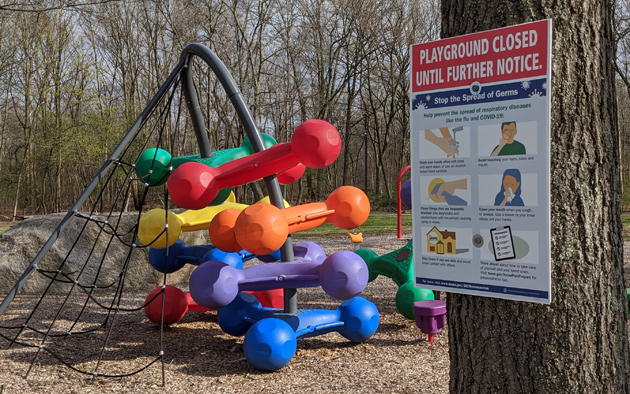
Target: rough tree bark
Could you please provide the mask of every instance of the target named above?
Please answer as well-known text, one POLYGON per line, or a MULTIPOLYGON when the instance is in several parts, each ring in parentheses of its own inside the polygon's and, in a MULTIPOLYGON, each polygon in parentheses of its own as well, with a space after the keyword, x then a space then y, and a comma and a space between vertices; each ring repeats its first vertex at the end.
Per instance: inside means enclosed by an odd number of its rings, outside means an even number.
POLYGON ((630 391, 627 307, 623 279, 623 244, 621 234, 619 195, 620 186, 617 117, 614 78, 614 53, 612 29, 612 5, 610 1, 588 0, 535 0, 520 2, 505 0, 442 0, 442 38, 548 18, 553 18, 553 59, 551 132, 552 302, 549 306, 453 294, 448 294, 448 316, 451 366, 450 389, 453 393, 622 393, 630 391))

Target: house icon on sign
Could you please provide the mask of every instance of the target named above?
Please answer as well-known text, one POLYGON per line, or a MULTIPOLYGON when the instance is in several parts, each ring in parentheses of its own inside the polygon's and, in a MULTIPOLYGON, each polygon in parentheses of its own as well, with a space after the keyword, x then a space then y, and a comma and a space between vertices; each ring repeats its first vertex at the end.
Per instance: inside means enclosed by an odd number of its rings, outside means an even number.
POLYGON ((450 232, 446 230, 442 231, 435 226, 426 234, 427 240, 427 252, 431 253, 442 254, 456 254, 456 232, 450 232))

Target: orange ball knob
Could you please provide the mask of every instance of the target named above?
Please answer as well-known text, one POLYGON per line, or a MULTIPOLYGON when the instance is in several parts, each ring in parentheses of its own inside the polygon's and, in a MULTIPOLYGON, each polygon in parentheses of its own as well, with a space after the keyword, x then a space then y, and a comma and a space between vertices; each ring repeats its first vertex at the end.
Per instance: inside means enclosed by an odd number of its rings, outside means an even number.
POLYGON ((218 213, 211 221, 209 227, 209 234, 212 244, 217 248, 225 252, 236 252, 241 250, 242 248, 237 241, 234 233, 234 229, 236 221, 242 210, 234 209, 228 209, 218 213))
POLYGON ((347 229, 356 228, 363 224, 370 214, 370 205, 368 197, 360 189, 350 186, 342 186, 331 193, 326 202, 312 203, 280 209, 270 204, 253 204, 242 211, 234 210, 226 210, 216 215, 210 225, 210 237, 213 244, 218 248, 227 252, 244 249, 251 253, 261 255, 272 253, 283 245, 289 234, 316 227, 326 222, 330 222, 337 227, 347 229))
POLYGON ((267 204, 253 204, 240 213, 236 221, 234 230, 237 242, 244 249, 254 254, 263 255, 271 253, 280 248, 286 240, 288 233, 288 222, 286 217, 281 210, 274 206, 267 204))
POLYGON ((326 201, 328 208, 336 211, 326 220, 338 228, 351 229, 358 227, 366 221, 370 213, 370 203, 366 194, 361 190, 352 186, 343 186, 334 190, 329 196, 326 201))

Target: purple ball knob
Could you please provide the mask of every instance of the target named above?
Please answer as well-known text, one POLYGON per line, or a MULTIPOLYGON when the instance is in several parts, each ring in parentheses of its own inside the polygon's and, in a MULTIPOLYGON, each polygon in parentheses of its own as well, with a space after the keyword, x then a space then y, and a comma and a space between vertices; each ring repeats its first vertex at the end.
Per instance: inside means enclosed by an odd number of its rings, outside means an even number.
POLYGON ((401 201, 407 208, 411 209, 412 207, 412 201, 411 184, 411 180, 407 180, 401 187, 400 196, 401 201))
POLYGON ((320 268, 320 283, 323 290, 330 296, 337 299, 344 300, 351 298, 363 291, 368 282, 369 273, 366 264, 362 258, 355 253, 350 251, 340 251, 330 255, 322 264, 320 268))
POLYGON ((229 304, 235 298, 239 291, 238 269, 216 260, 211 260, 202 264, 193 271, 189 280, 189 286, 191 297, 200 305, 210 309, 217 309, 229 304))
POLYGON ((325 260, 326 254, 324 250, 317 244, 313 242, 307 241, 303 241, 294 245, 294 254, 295 258, 302 258, 313 261, 321 263, 325 260))

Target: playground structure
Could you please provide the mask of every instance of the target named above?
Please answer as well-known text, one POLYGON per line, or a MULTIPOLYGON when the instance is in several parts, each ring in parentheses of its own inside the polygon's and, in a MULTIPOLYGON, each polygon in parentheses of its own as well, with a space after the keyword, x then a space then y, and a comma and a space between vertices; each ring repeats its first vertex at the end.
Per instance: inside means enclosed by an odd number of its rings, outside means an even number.
MULTIPOLYGON (((440 300, 439 292, 433 292, 429 295, 421 292, 413 294, 409 292, 405 296, 401 294, 399 303, 399 295, 396 296, 396 303, 399 311, 406 317, 411 319, 415 318, 417 327, 424 333, 428 335, 428 340, 432 343, 434 334, 439 333, 446 323, 446 302, 440 300), (416 296, 419 300, 409 301, 416 296)), ((392 262, 392 256, 388 255, 377 258, 368 252, 364 252, 371 259, 375 272, 379 271, 389 273, 394 280, 400 287, 399 291, 404 287, 398 283, 408 279, 413 283, 412 249, 409 249, 408 258, 408 266, 398 261, 408 254, 402 250, 394 251, 396 262, 392 262)), ((397 183, 398 197, 398 206, 397 219, 398 238, 401 238, 401 232, 402 223, 401 219, 402 203, 411 210, 412 204, 411 179, 401 182, 403 176, 412 166, 405 166, 399 174, 397 183)), ((413 248, 411 240, 406 247, 413 248)), ((457 146, 455 142, 448 144, 457 146)))
POLYGON ((364 341, 374 334, 379 324, 378 309, 370 302, 357 296, 367 284, 368 272, 365 262, 353 252, 343 251, 327 257, 311 245, 292 245, 290 234, 328 221, 343 228, 352 229, 361 225, 369 213, 369 202, 364 194, 346 188, 330 196, 326 202, 286 210, 279 185, 297 180, 307 167, 321 168, 334 162, 341 148, 341 139, 333 126, 323 121, 313 120, 300 125, 289 143, 279 143, 259 132, 240 92, 222 62, 207 47, 193 43, 183 49, 180 61, 32 261, 0 304, 0 317, 7 311, 16 295, 34 272, 50 278, 50 283, 64 283, 68 289, 66 300, 77 294, 83 298, 83 306, 78 312, 62 302, 52 316, 40 321, 37 316, 50 312, 42 306, 49 293, 50 285, 27 316, 11 318, 13 325, 0 327, 2 337, 10 343, 32 348, 34 356, 25 377, 30 373, 41 352, 48 353, 77 372, 96 378, 100 376, 119 377, 136 373, 161 362, 164 385, 164 326, 176 323, 189 311, 202 311, 215 304, 219 307, 218 318, 221 328, 232 335, 245 335, 244 348, 247 360, 258 369, 276 370, 290 361, 294 354, 296 339, 337 332, 353 342, 364 341), (199 58, 215 73, 234 107, 247 137, 241 147, 222 151, 211 151, 192 76, 192 62, 199 58), (138 370, 114 374, 103 372, 109 359, 106 353, 117 350, 112 340, 117 317, 138 311, 159 325, 159 335, 145 339, 157 347, 153 358, 138 370), (206 212, 229 198, 231 188, 263 178, 271 204, 255 204, 248 208, 226 208, 235 222, 221 221, 209 226, 211 234, 225 234, 235 255, 215 255, 216 245, 187 245, 179 238, 182 232, 198 230, 207 224, 206 212), (66 259, 53 268, 44 267, 44 258, 70 221, 83 221, 77 241, 88 227, 96 227, 99 238, 105 239, 105 249, 94 248, 86 253, 69 251, 66 259), (151 292, 140 306, 126 306, 126 277, 133 255, 148 251, 153 268, 162 274, 163 283, 151 292), (337 310, 298 310, 297 289, 304 286, 322 286, 328 294, 343 301, 337 310), (102 333, 105 339, 91 366, 72 360, 76 352, 58 353, 54 345, 78 346, 72 341, 102 333), (128 249, 127 258, 120 262, 118 280, 106 286, 98 285, 107 252, 116 246, 128 249), (177 101, 186 102, 199 154, 179 155, 181 107, 177 101), (135 225, 126 229, 119 225, 132 186, 144 189, 135 225), (191 277, 190 294, 167 284, 167 276, 188 264, 199 265, 191 277), (102 221, 95 216, 103 193, 111 189, 113 180, 122 179, 119 195, 102 221), (69 258, 84 258, 84 266, 97 265, 95 277, 87 277, 82 270, 68 273, 64 266, 69 258), (277 253, 268 259, 280 261, 237 269, 247 257, 277 253), (163 208, 142 213, 143 201, 153 197, 153 201, 162 201, 163 208), (210 286, 229 295, 218 300, 204 293, 210 286), (259 299, 240 290, 264 291, 263 302, 274 307, 263 307, 259 299), (193 211, 174 213, 170 201, 193 211), (283 289, 282 308, 278 308, 277 289, 283 289), (166 127, 174 128, 168 138, 162 136, 166 127), (88 314, 92 308, 105 313, 88 314))
POLYGON ((413 308, 415 301, 430 300, 434 300, 434 293, 430 290, 418 288, 414 287, 413 264, 413 246, 412 242, 408 242, 405 246, 386 254, 379 256, 372 250, 367 248, 358 249, 356 253, 363 258, 368 267, 369 275, 369 283, 381 275, 391 278, 398 287, 395 297, 396 309, 406 318, 412 320, 415 318, 413 308))
MULTIPOLYGON (((381 275, 391 278, 398 287, 395 298, 397 310, 406 318, 412 320, 417 317, 414 314, 414 303, 418 301, 429 300, 434 300, 434 294, 431 290, 416 288, 414 284, 413 265, 413 243, 409 241, 406 245, 392 252, 379 256, 372 250, 367 248, 357 249, 356 253, 362 257, 368 266, 369 276, 369 282, 371 282, 381 275)), ((407 207, 411 207, 411 194, 410 181, 405 182, 404 186, 401 185, 401 180, 404 173, 410 170, 411 166, 407 166, 399 174, 397 187, 398 193, 398 210, 397 214, 398 234, 398 238, 402 238, 401 221, 402 201, 407 207)))
MULTIPOLYGON (((353 300, 367 285, 368 273, 365 261, 353 252, 339 251, 325 258, 325 253, 309 251, 317 245, 306 245, 305 257, 286 259, 281 252, 282 262, 251 266, 240 270, 224 262, 213 260, 202 263, 192 274, 189 281, 191 298, 198 304, 207 308, 227 308, 229 314, 226 319, 224 309, 219 309, 219 321, 222 329, 233 336, 246 334, 244 342, 245 356, 254 367, 267 370, 276 370, 287 364, 296 352, 296 339, 336 331, 352 341, 364 341, 374 333, 378 325, 379 317, 377 309, 367 299, 353 300), (299 310, 294 312, 286 302, 284 309, 265 308, 257 301, 239 296, 243 290, 258 291, 278 288, 291 289, 320 286, 331 297, 347 301, 335 312, 319 310, 299 310)), ((276 206, 258 203, 241 210, 230 209, 219 212, 212 220, 209 226, 210 237, 214 246, 226 252, 242 249, 250 253, 265 255, 290 242, 289 234, 318 226, 328 221, 339 228, 351 229, 363 224, 369 215, 370 205, 366 195, 358 189, 346 186, 334 190, 324 203, 312 203, 282 209, 276 206)), ((197 162, 184 163, 168 177, 167 186, 174 202, 185 208, 201 208, 215 199, 219 189, 253 181, 296 166, 298 158, 311 168, 320 168, 333 162, 340 150, 339 135, 331 124, 318 120, 304 122, 297 128, 291 143, 279 144, 267 149, 213 168, 197 162)))

